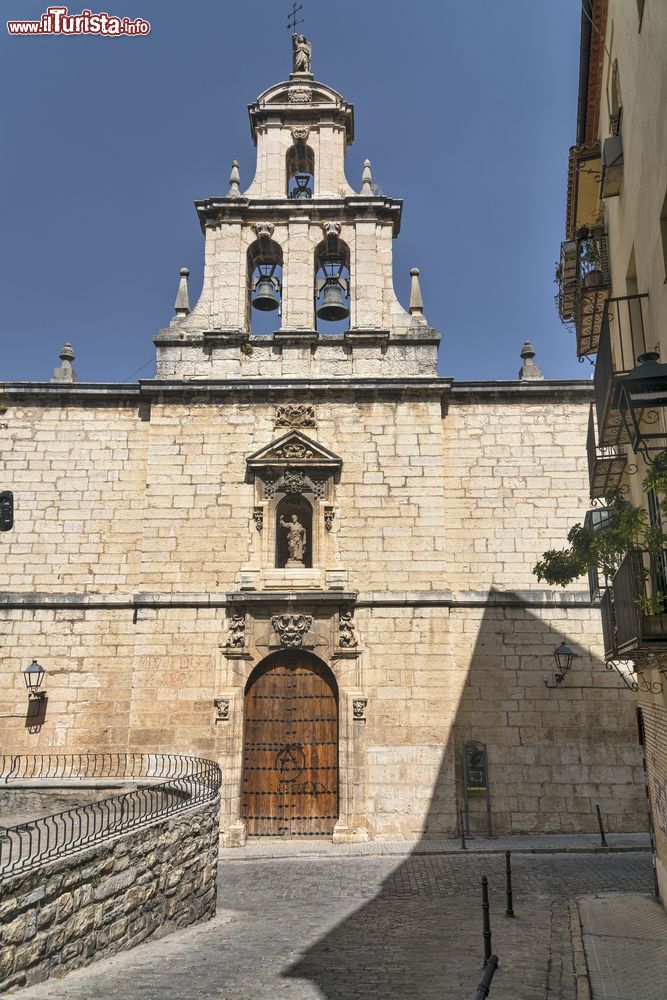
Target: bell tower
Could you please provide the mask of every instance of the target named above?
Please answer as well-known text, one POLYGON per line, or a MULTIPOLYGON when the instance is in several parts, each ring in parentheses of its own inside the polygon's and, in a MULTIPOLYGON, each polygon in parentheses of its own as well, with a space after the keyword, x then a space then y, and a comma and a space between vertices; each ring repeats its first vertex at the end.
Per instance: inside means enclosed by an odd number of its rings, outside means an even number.
POLYGON ((436 375, 438 336, 424 317, 417 269, 413 269, 409 308, 400 305, 393 288, 392 241, 400 232, 402 202, 376 191, 369 161, 364 162, 360 192, 351 187, 345 175, 345 154, 354 139, 354 109, 341 94, 313 78, 312 47, 307 38, 295 32, 292 37, 293 70, 288 79, 265 90, 248 108, 252 138, 257 149, 255 176, 244 191, 237 161, 233 162, 227 195, 195 202, 205 241, 205 268, 201 297, 191 312, 183 268, 174 318, 156 337, 158 379, 213 379, 281 377, 404 377, 436 375))

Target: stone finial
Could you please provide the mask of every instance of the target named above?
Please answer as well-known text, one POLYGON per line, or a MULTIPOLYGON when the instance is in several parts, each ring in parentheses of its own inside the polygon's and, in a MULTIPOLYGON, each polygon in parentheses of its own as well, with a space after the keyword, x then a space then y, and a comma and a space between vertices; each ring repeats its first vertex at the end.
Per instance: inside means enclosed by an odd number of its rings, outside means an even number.
POLYGON ((371 164, 367 158, 364 162, 362 174, 362 182, 361 195, 373 196, 371 164))
POLYGON ((185 316, 189 314, 190 310, 188 285, 189 269, 183 266, 180 270, 180 276, 179 285, 174 308, 177 316, 185 316))
POLYGON ((71 343, 66 342, 61 349, 59 356, 61 360, 61 365, 53 370, 52 382, 69 383, 73 383, 78 381, 77 376, 72 366, 72 363, 75 357, 71 343))
POLYGON ((241 196, 240 187, 240 178, 238 161, 233 159, 232 164, 231 171, 229 180, 230 186, 227 197, 233 198, 237 198, 241 196))
POLYGON ((524 363, 519 372, 519 376, 520 380, 540 380, 544 378, 540 368, 533 360, 536 353, 530 341, 526 341, 523 345, 520 355, 524 363))
POLYGON ((423 310, 424 306, 419 281, 419 268, 412 268, 410 271, 411 279, 411 283, 409 307, 409 314, 415 316, 423 317, 423 310))

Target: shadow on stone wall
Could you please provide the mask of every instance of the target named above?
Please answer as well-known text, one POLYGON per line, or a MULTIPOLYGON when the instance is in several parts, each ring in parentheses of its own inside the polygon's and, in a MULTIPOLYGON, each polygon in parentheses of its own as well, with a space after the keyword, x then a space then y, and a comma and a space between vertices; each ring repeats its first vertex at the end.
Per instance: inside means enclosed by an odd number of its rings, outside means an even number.
MULTIPOLYGON (((560 617, 566 626, 566 610, 548 609, 550 622, 519 606, 520 596, 505 594, 483 612, 467 678, 433 791, 422 840, 430 840, 455 835, 454 821, 462 801, 461 745, 470 739, 488 744, 493 832, 595 832, 595 802, 600 804, 609 830, 637 831, 647 827, 640 755, 636 742, 634 696, 577 642, 576 615, 571 618, 573 629, 566 634, 553 627, 560 617), (553 669, 553 650, 564 637, 580 656, 560 688, 547 690, 543 674, 553 669), (452 756, 455 760, 456 788, 452 778, 452 756)), ((475 880, 469 895, 480 930, 472 942, 465 938, 464 926, 471 926, 469 917, 457 914, 458 899, 449 894, 448 879, 456 880, 455 867, 421 854, 417 843, 410 856, 395 867, 374 898, 349 915, 284 972, 284 977, 311 980, 329 1000, 384 996, 378 985, 391 982, 391 997, 441 997, 447 963, 457 967, 472 996, 478 979, 481 948, 481 912, 479 908, 479 874, 488 870, 497 907, 504 886, 503 857, 477 859, 475 880), (419 938, 409 930, 419 926, 419 938)), ((471 830, 485 830, 484 797, 471 804, 471 830)), ((544 906, 544 928, 514 926, 514 933, 549 934, 548 906, 544 906)))

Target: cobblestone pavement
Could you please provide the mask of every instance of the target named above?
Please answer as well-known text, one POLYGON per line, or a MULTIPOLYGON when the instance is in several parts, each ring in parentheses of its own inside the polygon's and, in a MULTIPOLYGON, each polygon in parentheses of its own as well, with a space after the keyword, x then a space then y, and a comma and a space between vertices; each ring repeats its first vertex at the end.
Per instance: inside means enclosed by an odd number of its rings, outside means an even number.
POLYGON ((578 904, 593 1000, 664 1000, 667 995, 667 913, 653 896, 613 893, 578 899, 578 904))
POLYGON ((55 981, 21 991, 23 1000, 63 998, 78 1000, 274 1000, 472 1000, 481 975, 482 936, 479 878, 485 873, 489 877, 494 949, 501 963, 493 983, 491 1000, 575 1000, 568 900, 582 894, 652 891, 652 872, 649 854, 638 853, 513 855, 515 920, 504 918, 504 854, 304 859, 223 862, 220 871, 219 914, 207 924, 174 934, 55 981))

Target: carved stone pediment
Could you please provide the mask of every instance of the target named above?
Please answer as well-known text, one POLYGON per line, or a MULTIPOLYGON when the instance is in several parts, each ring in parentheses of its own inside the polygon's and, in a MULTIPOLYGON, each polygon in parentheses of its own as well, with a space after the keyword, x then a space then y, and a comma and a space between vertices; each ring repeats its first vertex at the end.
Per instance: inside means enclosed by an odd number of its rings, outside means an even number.
POLYGON ((264 470, 274 470, 281 473, 289 467, 297 466, 301 469, 313 469, 326 470, 331 474, 338 473, 343 463, 340 457, 297 430, 291 430, 263 448, 246 458, 248 472, 260 472, 264 470))

